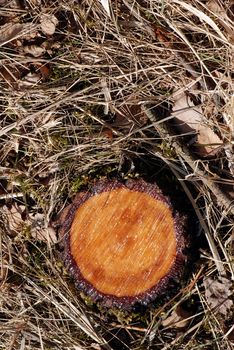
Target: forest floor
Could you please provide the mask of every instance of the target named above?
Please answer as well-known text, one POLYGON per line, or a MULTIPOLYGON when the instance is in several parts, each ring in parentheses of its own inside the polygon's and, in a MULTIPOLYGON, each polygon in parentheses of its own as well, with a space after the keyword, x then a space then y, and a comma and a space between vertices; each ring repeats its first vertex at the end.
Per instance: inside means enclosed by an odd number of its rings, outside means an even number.
POLYGON ((100 0, 0 0, 0 272, 0 349, 42 349, 92 349, 229 350, 234 348, 233 295, 234 267, 234 193, 233 189, 234 161, 233 153, 234 127, 234 2, 230 0, 134 0, 100 0), (189 229, 192 254, 187 270, 177 289, 146 307, 138 305, 131 313, 115 309, 107 310, 76 290, 60 258, 58 237, 53 223, 66 205, 70 203, 79 189, 87 188, 96 179, 117 177, 124 179, 141 177, 148 181, 156 181, 165 193, 178 203, 179 211, 191 219, 189 229))

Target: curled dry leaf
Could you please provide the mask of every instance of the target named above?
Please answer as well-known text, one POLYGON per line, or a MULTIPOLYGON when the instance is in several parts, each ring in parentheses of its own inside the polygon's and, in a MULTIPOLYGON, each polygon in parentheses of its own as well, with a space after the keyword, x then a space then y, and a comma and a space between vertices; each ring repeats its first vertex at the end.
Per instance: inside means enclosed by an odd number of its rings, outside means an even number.
POLYGON ((225 277, 220 276, 217 280, 213 280, 213 279, 209 277, 204 279, 205 295, 207 303, 211 309, 212 309, 219 314, 223 316, 227 316, 230 310, 233 306, 233 301, 231 300, 232 294, 231 288, 233 287, 233 283, 225 277))
POLYGON ((0 27, 0 45, 2 45, 15 39, 22 31, 24 27, 22 24, 16 23, 8 23, 0 27))
POLYGON ((49 66, 44 65, 40 65, 38 69, 39 69, 42 79, 44 80, 48 78, 50 74, 50 70, 49 66))
POLYGON ((19 1, 15 0, 0 0, 0 6, 6 6, 7 4, 8 8, 18 9, 22 9, 21 8, 19 1))
POLYGON ((100 2, 104 8, 110 18, 111 15, 110 14, 109 0, 100 0, 100 2))
POLYGON ((14 205, 10 208, 9 208, 5 205, 1 208, 1 212, 7 224, 6 230, 10 236, 17 236, 23 229, 26 225, 27 225, 25 221, 23 220, 22 215, 25 209, 25 207, 20 205, 14 205))
POLYGON ((207 120, 203 114, 201 106, 195 106, 191 98, 184 93, 180 93, 176 98, 174 102, 173 110, 172 114, 174 117, 173 119, 174 125, 180 134, 187 134, 194 135, 196 138, 195 144, 196 148, 196 152, 201 156, 206 156, 213 155, 217 152, 219 148, 222 143, 222 141, 218 136, 207 124, 207 120))
POLYGON ((134 129, 136 129, 144 126, 147 122, 148 118, 144 112, 142 110, 141 106, 137 104, 138 100, 137 96, 133 96, 132 99, 131 104, 126 104, 120 107, 118 111, 116 111, 114 123, 111 124, 113 127, 118 128, 123 132, 128 132, 134 129))
POLYGON ((32 72, 28 73, 24 78, 23 81, 20 82, 19 86, 22 87, 30 87, 35 85, 39 83, 41 79, 41 78, 40 74, 34 73, 30 73, 32 72))
POLYGON ((30 5, 36 7, 37 5, 37 7, 41 5, 41 0, 30 0, 30 5))
MULTIPOLYGON (((213 13, 217 16, 217 19, 220 25, 224 26, 223 27, 226 31, 229 37, 230 42, 234 42, 234 34, 233 27, 227 24, 230 20, 228 14, 225 9, 222 5, 221 2, 214 0, 209 0, 206 4, 207 8, 213 13)), ((229 12, 230 13, 231 6, 230 5, 229 12)))
POLYGON ((231 329, 227 332, 228 334, 227 333, 227 338, 234 346, 234 324, 231 329))
POLYGON ((53 244, 57 243, 56 231, 45 222, 45 217, 44 215, 40 213, 36 213, 35 215, 33 214, 29 214, 29 216, 31 223, 31 231, 32 237, 33 237, 37 240, 43 241, 46 243, 53 244))
POLYGON ((25 46, 24 48, 24 52, 32 55, 32 56, 37 58, 38 57, 42 56, 45 52, 46 51, 45 48, 35 45, 31 45, 29 46, 25 46))
POLYGON ((0 68, 0 81, 3 80, 7 85, 11 87, 16 88, 18 84, 18 80, 20 76, 20 72, 19 71, 16 67, 12 65, 8 66, 2 65, 0 68))
POLYGON ((56 231, 46 223, 44 215, 39 213, 33 214, 35 213, 30 213, 26 219, 25 215, 25 206, 16 204, 9 208, 5 205, 2 207, 1 212, 7 224, 6 230, 10 236, 15 237, 20 234, 28 227, 33 238, 37 240, 43 241, 48 244, 54 244, 57 242, 56 231))
POLYGON ((162 326, 166 327, 177 328, 185 328, 188 324, 190 321, 190 319, 188 319, 192 316, 192 312, 190 311, 185 310, 182 306, 183 305, 178 305, 175 310, 173 310, 171 314, 166 318, 162 321, 162 326))
POLYGON ((44 15, 41 16, 41 31, 46 35, 53 35, 56 29, 56 27, 58 23, 58 19, 53 15, 42 14, 44 15))

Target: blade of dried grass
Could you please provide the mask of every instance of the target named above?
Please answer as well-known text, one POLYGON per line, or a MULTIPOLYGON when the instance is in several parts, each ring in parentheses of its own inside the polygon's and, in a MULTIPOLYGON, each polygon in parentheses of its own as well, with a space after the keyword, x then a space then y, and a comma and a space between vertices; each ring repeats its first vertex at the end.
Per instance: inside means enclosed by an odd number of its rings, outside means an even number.
POLYGON ((24 279, 26 280, 28 284, 32 286, 31 292, 35 294, 40 297, 42 296, 49 301, 61 311, 65 315, 71 320, 83 331, 91 338, 99 344, 104 345, 102 346, 107 346, 106 341, 95 332, 90 322, 85 314, 80 311, 66 298, 56 288, 51 285, 49 286, 51 290, 55 293, 55 297, 51 296, 47 293, 29 278, 25 275, 23 275, 24 279), (56 297, 61 298, 64 302, 66 306, 64 306, 56 300, 56 297))
POLYGON ((181 179, 181 175, 175 168, 175 166, 158 152, 157 151, 157 156, 161 158, 170 168, 172 172, 173 172, 183 188, 193 207, 199 220, 201 226, 204 232, 211 251, 214 259, 214 262, 218 271, 220 275, 225 275, 225 271, 224 267, 213 238, 212 237, 209 227, 206 223, 204 219, 204 215, 203 214, 197 205, 190 191, 186 185, 185 183, 185 179, 181 179))
POLYGON ((200 20, 202 20, 212 27, 223 41, 227 44, 230 44, 228 40, 223 34, 219 28, 213 20, 203 12, 202 11, 183 1, 177 0, 175 0, 171 1, 181 6, 185 9, 197 16, 200 20))

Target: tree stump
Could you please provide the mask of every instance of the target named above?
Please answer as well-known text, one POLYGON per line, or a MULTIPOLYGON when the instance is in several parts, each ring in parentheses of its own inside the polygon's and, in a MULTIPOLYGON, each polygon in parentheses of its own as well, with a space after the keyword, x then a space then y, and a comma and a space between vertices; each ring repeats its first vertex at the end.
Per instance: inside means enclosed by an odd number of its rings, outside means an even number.
POLYGON ((67 268, 73 277, 78 287, 95 300, 101 300, 106 306, 116 306, 124 308, 130 308, 137 302, 146 304, 160 294, 165 292, 171 280, 180 276, 185 258, 183 251, 185 244, 183 225, 183 219, 173 209, 169 199, 163 195, 160 189, 154 184, 147 183, 142 180, 130 180, 125 183, 117 181, 99 181, 87 192, 78 193, 74 201, 66 210, 63 216, 60 232, 64 240, 64 257, 67 268))

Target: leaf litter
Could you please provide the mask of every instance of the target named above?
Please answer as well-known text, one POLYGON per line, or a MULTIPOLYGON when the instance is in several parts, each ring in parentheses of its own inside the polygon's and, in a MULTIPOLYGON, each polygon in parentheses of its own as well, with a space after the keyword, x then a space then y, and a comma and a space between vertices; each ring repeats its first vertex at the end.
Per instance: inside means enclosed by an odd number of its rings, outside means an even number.
POLYGON ((45 35, 49 35, 50 36, 54 34, 56 29, 57 23, 58 25, 58 20, 55 15, 53 15, 43 14, 40 19, 41 25, 40 23, 41 30, 45 35))
POLYGON ((42 241, 49 245, 53 245, 53 244, 57 243, 57 239, 55 230, 49 225, 45 221, 45 215, 37 212, 36 213, 30 212, 32 213, 27 213, 25 206, 16 204, 9 207, 5 205, 1 208, 1 213, 7 223, 6 230, 10 236, 15 237, 19 236, 18 239, 22 235, 29 235, 33 238, 38 241, 42 241))
POLYGON ((191 317, 193 314, 193 312, 186 310, 182 305, 178 305, 171 313, 167 318, 163 319, 162 324, 163 327, 173 328, 182 329, 186 328, 191 321, 191 317))
POLYGON ((175 97, 172 111, 173 121, 176 127, 180 134, 185 134, 193 136, 193 143, 196 147, 196 151, 199 155, 203 157, 213 155, 218 151, 220 147, 223 143, 219 136, 209 127, 208 122, 206 118, 203 113, 201 105, 195 105, 189 96, 184 92, 175 97))
MULTIPOLYGON (((228 12, 232 7, 220 1, 188 2, 176 1, 154 2, 148 7, 143 1, 129 2, 89 1, 60 3, 31 0, 26 2, 10 1, 0 1, 0 33, 1 49, 4 55, 0 69, 0 83, 5 90, 0 107, 3 136, 1 140, 1 180, 14 181, 18 176, 24 185, 29 178, 32 185, 30 190, 19 183, 1 197, 1 220, 5 228, 1 238, 4 270, 8 267, 25 275, 25 271, 29 271, 26 280, 18 286, 20 293, 13 292, 8 302, 14 305, 3 310, 3 317, 8 324, 8 315, 20 318, 22 311, 29 320, 24 338, 15 338, 18 347, 39 348, 86 348, 90 346, 88 330, 80 332, 77 320, 82 314, 91 316, 90 321, 99 331, 101 340, 95 338, 96 347, 103 346, 103 334, 110 332, 106 316, 85 308, 66 285, 66 276, 61 283, 61 271, 50 249, 48 254, 58 272, 55 279, 53 274, 43 275, 40 265, 37 270, 31 269, 28 263, 19 268, 16 257, 23 245, 26 252, 24 258, 30 259, 24 241, 41 242, 49 247, 57 243, 56 233, 47 220, 62 207, 61 198, 69 201, 71 194, 69 184, 72 179, 105 164, 119 164, 127 153, 144 156, 142 149, 149 149, 154 155, 160 138, 152 131, 152 126, 159 122, 147 117, 141 107, 145 102, 158 106, 173 102, 172 115, 177 126, 177 137, 189 133, 199 162, 212 170, 220 182, 231 181, 231 168, 233 164, 233 146, 232 65, 230 45, 233 31, 228 12), (215 83, 212 89, 204 84, 195 91, 190 90, 191 77, 202 81, 203 76, 211 76, 215 83), (18 199, 28 200, 29 192, 37 203, 36 209, 18 199), (12 249, 13 263, 7 263, 5 252, 12 249), (215 94, 220 97, 221 105, 209 104, 215 94), (65 303, 68 312, 61 316, 58 306, 65 303), (34 299, 41 302, 45 296, 49 299, 38 309, 34 299), (39 337, 33 325, 37 314, 39 337), (60 294, 69 296, 67 301, 60 300, 60 294), (207 97, 196 102, 195 95, 207 97), (101 136, 105 129, 108 134, 107 140, 101 136), (176 96, 175 90, 183 92, 176 96), (41 314, 48 309, 48 315, 41 314)), ((189 321, 195 316, 179 305, 162 323, 163 329, 157 334, 157 307, 150 309, 146 320, 140 312, 140 318, 144 319, 144 329, 148 326, 156 329, 153 347, 194 348, 205 345, 215 347, 216 338, 223 336, 223 325, 211 321, 212 327, 201 319, 194 331, 189 321), (189 338, 173 338, 173 329, 189 333, 189 338)), ((220 205, 215 205, 206 186, 202 187, 202 176, 193 177, 193 184, 201 190, 194 199, 205 220, 209 217, 210 238, 215 237, 230 224, 230 218, 220 205)), ((204 281, 206 303, 213 312, 221 315, 226 320, 233 307, 231 295, 232 289, 229 279, 216 277, 204 281)), ((133 343, 121 344, 127 348, 146 346, 145 337, 136 332, 129 332, 133 343)), ((192 175, 186 162, 178 159, 176 165, 189 179, 192 175)), ((228 235, 213 244, 224 250, 228 235)), ((222 338, 223 343, 218 345, 220 349, 229 349, 229 344, 222 338)), ((169 162, 171 155, 166 152, 162 155, 169 162)), ((4 343, 9 344, 11 332, 4 339, 4 343)), ((225 261, 223 265, 228 270, 231 261, 225 261)), ((228 330, 232 336, 232 325, 227 324, 228 330)), ((125 324, 120 325, 125 332, 125 324)))
POLYGON ((209 277, 205 277, 203 283, 204 283, 206 300, 208 305, 212 311, 226 318, 229 314, 231 310, 233 307, 233 282, 231 282, 228 278, 221 276, 219 276, 219 278, 215 280, 213 278, 209 277))

